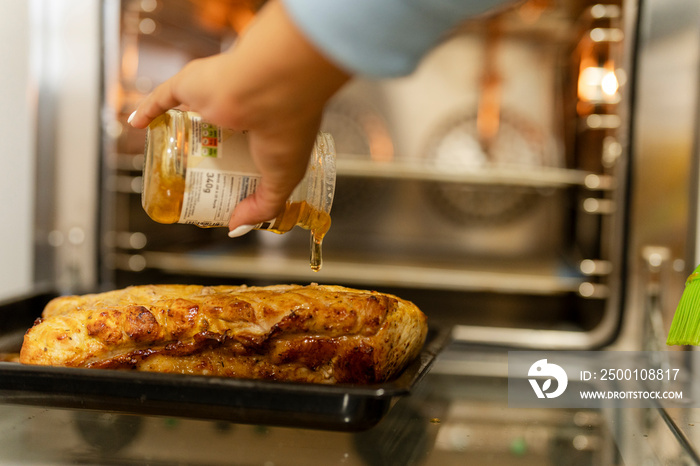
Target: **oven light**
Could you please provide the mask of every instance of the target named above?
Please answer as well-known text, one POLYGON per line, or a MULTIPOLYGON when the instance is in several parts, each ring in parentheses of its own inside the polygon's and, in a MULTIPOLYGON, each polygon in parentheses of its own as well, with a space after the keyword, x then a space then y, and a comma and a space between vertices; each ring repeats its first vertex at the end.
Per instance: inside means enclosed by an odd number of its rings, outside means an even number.
POLYGON ((580 74, 578 84, 578 90, 579 98, 585 102, 598 103, 617 103, 619 100, 618 89, 619 91, 619 82, 614 71, 603 67, 585 67, 580 74))
POLYGON ((614 72, 610 71, 606 71, 601 81, 601 88, 603 93, 607 98, 614 97, 617 93, 618 87, 618 81, 616 76, 614 72))
POLYGON ((157 27, 156 23, 153 19, 149 18, 143 18, 139 23, 138 28, 139 26, 139 31, 143 34, 148 35, 152 34, 156 31, 157 27))

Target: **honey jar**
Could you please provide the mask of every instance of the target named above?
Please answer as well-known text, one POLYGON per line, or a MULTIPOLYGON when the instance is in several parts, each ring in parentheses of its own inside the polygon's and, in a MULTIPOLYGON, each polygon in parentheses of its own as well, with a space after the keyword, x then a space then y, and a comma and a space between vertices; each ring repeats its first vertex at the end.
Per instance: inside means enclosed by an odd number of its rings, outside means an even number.
MULTIPOLYGON (((172 109, 153 120, 147 131, 143 177, 142 205, 147 214, 155 221, 166 224, 177 223, 193 224, 202 227, 226 227, 236 205, 255 191, 261 177, 252 160, 246 133, 227 129, 205 122, 197 113, 172 109)), ((305 175, 288 200, 284 209, 278 217, 257 225, 253 228, 283 234, 297 226, 311 231, 311 268, 318 271, 321 266, 321 247, 323 239, 330 227, 330 211, 333 200, 336 176, 334 142, 329 134, 321 132, 317 137, 305 175)))

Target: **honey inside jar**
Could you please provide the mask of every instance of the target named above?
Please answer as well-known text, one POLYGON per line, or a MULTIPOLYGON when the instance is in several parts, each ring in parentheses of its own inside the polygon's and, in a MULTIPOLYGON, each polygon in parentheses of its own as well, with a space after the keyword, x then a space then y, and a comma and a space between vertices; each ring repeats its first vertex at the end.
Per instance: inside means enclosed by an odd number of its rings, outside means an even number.
POLYGON ((184 178, 177 176, 169 176, 159 172, 152 174, 155 187, 154 191, 148 202, 143 202, 143 207, 151 218, 159 222, 168 224, 175 223, 179 220, 182 207, 182 199, 184 194, 185 184, 184 178))
POLYGON ((160 223, 168 224, 177 223, 180 219, 186 183, 185 177, 186 169, 185 137, 184 122, 179 123, 182 128, 173 127, 179 122, 168 112, 156 118, 149 127, 146 142, 143 177, 142 206, 150 218, 160 223))

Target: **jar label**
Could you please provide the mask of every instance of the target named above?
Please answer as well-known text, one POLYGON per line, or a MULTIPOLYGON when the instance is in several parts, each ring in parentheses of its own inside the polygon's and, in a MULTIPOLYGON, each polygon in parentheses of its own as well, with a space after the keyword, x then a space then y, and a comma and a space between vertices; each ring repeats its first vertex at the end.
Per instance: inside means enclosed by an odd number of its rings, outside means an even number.
POLYGON ((241 132, 230 131, 201 121, 199 115, 192 115, 192 128, 191 149, 188 156, 183 203, 179 223, 194 224, 201 226, 227 226, 232 211, 239 202, 254 192, 261 177, 252 160, 246 135, 241 132))

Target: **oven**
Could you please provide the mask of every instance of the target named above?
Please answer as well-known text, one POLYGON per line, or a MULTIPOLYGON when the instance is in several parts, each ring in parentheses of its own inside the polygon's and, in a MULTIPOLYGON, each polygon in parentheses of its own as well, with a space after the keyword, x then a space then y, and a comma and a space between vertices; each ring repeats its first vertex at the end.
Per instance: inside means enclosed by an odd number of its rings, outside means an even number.
MULTIPOLYGON (((336 139, 337 181, 331 229, 324 243, 325 265, 318 274, 309 270, 307 238, 303 230, 281 235, 258 231, 230 240, 223 229, 203 229, 188 225, 159 225, 148 218, 140 205, 144 131, 131 128, 125 120, 145 94, 193 58, 213 54, 234 44, 238 30, 263 2, 116 0, 102 2, 96 12, 102 22, 96 33, 102 44, 95 75, 80 78, 97 87, 93 113, 99 162, 66 147, 44 142, 42 156, 57 167, 55 179, 45 181, 59 194, 40 197, 40 212, 62 212, 59 220, 39 215, 37 267, 44 282, 59 281, 61 289, 73 291, 159 282, 240 283, 332 283, 390 291, 415 301, 434 322, 452 327, 455 340, 468 344, 536 348, 585 349, 617 345, 636 347, 653 341, 641 335, 650 331, 659 345, 693 257, 693 220, 694 153, 696 28, 689 19, 672 28, 667 18, 694 18, 688 4, 531 0, 500 14, 465 22, 408 77, 379 80, 356 78, 329 103, 322 127, 336 139), (89 164, 100 174, 86 183, 72 183, 74 173, 59 167, 89 164), (82 210, 70 206, 87 196, 94 204, 82 210)), ((62 124, 56 108, 46 118, 46 124, 62 124)), ((49 109, 71 105, 46 99, 39 103, 49 109)))

